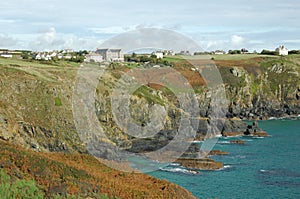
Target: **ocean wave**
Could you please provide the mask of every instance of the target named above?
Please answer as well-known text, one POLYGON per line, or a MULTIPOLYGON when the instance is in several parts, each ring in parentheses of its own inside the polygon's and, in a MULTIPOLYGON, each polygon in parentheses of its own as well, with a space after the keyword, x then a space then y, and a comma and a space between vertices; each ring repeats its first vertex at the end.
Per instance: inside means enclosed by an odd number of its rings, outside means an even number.
POLYGON ((253 139, 264 139, 266 137, 253 136, 253 139))
POLYGON ((160 168, 161 171, 172 172, 179 173, 177 172, 181 173, 190 174, 195 174, 199 173, 199 172, 191 170, 190 170, 183 168, 177 167, 171 168, 165 167, 167 168, 160 168))
POLYGON ((223 168, 218 169, 218 171, 228 170, 229 169, 233 167, 230 165, 224 165, 223 168))
POLYGON ((170 163, 170 166, 180 166, 180 164, 178 163, 170 163))
POLYGON ((230 141, 219 141, 216 143, 221 144, 230 144, 230 141))
POLYGON ((261 169, 260 172, 267 172, 267 170, 265 170, 261 169))
POLYGON ((295 116, 297 115, 291 116, 277 117, 271 117, 266 120, 291 120, 300 119, 300 113, 299 115, 295 116))

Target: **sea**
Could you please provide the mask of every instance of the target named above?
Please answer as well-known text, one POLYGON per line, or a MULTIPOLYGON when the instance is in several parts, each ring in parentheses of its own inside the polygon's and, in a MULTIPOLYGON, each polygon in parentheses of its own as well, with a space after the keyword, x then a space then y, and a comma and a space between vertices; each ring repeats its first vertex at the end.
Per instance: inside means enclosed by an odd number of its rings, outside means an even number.
POLYGON ((200 171, 196 173, 176 164, 172 164, 166 167, 162 167, 158 170, 147 174, 158 178, 167 180, 177 184, 185 188, 194 194, 197 198, 242 198, 240 199, 253 198, 292 198, 290 199, 300 198, 300 120, 284 119, 272 119, 274 120, 259 121, 259 127, 268 132, 270 136, 265 138, 245 136, 230 138, 220 138, 214 149, 218 149, 229 152, 229 155, 217 156, 212 157, 214 160, 223 162, 225 166, 221 169, 216 171, 200 171), (237 139, 246 141, 244 145, 230 144, 231 139, 237 139))

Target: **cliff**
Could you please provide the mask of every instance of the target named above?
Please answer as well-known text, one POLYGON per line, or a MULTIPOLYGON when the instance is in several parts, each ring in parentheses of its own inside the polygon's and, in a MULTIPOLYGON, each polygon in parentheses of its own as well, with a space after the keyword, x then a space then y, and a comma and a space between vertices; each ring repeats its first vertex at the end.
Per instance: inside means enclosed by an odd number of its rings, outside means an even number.
MULTIPOLYGON (((0 59, 0 139, 39 152, 50 152, 87 153, 86 145, 77 133, 72 110, 72 104, 74 88, 79 65, 64 62, 56 63, 42 63, 17 60, 0 59)), ((214 60, 224 81, 229 105, 226 111, 226 118, 222 118, 215 134, 226 136, 239 135, 267 136, 256 124, 250 125, 245 124, 241 119, 265 119, 272 117, 294 116, 300 114, 300 77, 299 56, 289 56, 287 57, 262 57, 233 60, 214 60)), ((131 152, 146 152, 158 150, 172 141, 177 134, 180 126, 181 116, 185 114, 176 96, 169 88, 149 82, 132 92, 129 108, 132 121, 141 126, 149 124, 149 128, 156 128, 157 123, 149 123, 151 117, 155 117, 157 121, 165 120, 160 124, 162 128, 157 134, 149 138, 138 137, 126 134, 124 129, 115 120, 112 109, 117 108, 122 114, 122 107, 126 107, 126 104, 122 104, 118 107, 112 107, 112 94, 123 74, 131 69, 132 65, 124 63, 115 63, 106 66, 104 75, 100 78, 95 89, 95 101, 94 106, 97 118, 106 135, 106 140, 100 139, 103 147, 97 149, 100 157, 114 159, 117 154, 109 146, 116 146, 123 150, 131 152), (162 113, 165 118, 159 118, 162 113)), ((199 125, 193 126, 196 131, 195 140, 204 140, 212 121, 209 114, 211 110, 209 104, 211 99, 204 80, 189 62, 182 60, 173 63, 173 68, 186 77, 196 94, 196 98, 200 105, 199 115, 193 119, 199 125)), ((188 104, 195 99, 187 94, 180 103, 188 104)), ((120 114, 118 118, 122 121, 128 121, 126 115, 120 114)), ((190 153, 198 152, 198 149, 191 147, 190 153)))

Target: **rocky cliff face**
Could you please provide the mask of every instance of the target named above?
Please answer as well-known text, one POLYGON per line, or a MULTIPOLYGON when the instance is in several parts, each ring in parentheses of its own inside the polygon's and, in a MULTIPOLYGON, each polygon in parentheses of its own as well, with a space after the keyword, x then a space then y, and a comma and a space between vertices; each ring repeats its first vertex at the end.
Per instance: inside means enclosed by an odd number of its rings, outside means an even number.
MULTIPOLYGON (((10 63, 5 63, 0 66, 0 139, 20 144, 28 148, 32 148, 37 151, 72 151, 86 152, 85 147, 76 132, 72 111, 72 100, 77 67, 71 66, 64 66, 46 65, 21 61, 14 61, 10 63)), ((225 84, 226 92, 229 103, 227 114, 227 119, 223 118, 214 134, 221 134, 225 136, 240 134, 249 134, 258 133, 262 131, 255 125, 247 125, 240 119, 262 119, 300 114, 300 76, 299 58, 277 58, 273 59, 247 60, 243 62, 216 62, 225 84)), ((140 126, 150 125, 150 128, 155 128, 156 123, 149 123, 151 117, 155 116, 157 120, 163 120, 162 127, 158 134, 149 138, 137 138, 126 133, 125 129, 120 127, 116 122, 113 114, 111 102, 111 94, 123 72, 130 70, 126 65, 119 65, 111 68, 107 66, 105 75, 100 79, 96 89, 95 108, 97 117, 109 140, 106 144, 114 144, 120 148, 134 152, 149 151, 157 150, 171 141, 178 132, 180 124, 181 115, 185 113, 176 97, 168 88, 149 83, 134 91, 130 99, 130 104, 129 108, 132 122, 140 126), (154 115, 151 109, 155 110, 154 115)), ((198 117, 193 119, 200 125, 193 126, 196 131, 195 139, 200 140, 204 139, 212 122, 209 116, 211 109, 210 104, 210 92, 203 86, 203 82, 195 77, 192 81, 200 108, 198 117)), ((184 68, 184 74, 190 73, 196 76, 196 71, 191 70, 189 65, 181 65, 179 71, 184 68)), ((182 103, 189 103, 192 99, 187 96, 182 103)), ((122 120, 129 119, 123 116, 122 120)), ((108 153, 105 149, 103 153, 108 153)))
POLYGON ((230 104, 227 116, 230 117, 238 117, 244 119, 266 119, 272 117, 279 117, 296 116, 300 114, 300 71, 299 60, 288 58, 280 58, 280 59, 264 61, 260 63, 260 66, 228 67, 219 67, 224 81, 226 84, 227 95, 230 100, 230 104))

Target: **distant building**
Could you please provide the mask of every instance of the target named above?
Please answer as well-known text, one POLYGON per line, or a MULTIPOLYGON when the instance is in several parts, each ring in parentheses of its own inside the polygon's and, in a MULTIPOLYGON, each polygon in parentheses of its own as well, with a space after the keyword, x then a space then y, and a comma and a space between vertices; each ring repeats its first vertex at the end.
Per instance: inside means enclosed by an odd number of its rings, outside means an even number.
POLYGON ((44 60, 48 61, 52 59, 52 57, 46 52, 40 52, 36 54, 35 59, 38 60, 44 60))
POLYGON ((164 52, 164 55, 169 56, 174 56, 175 54, 173 50, 164 50, 163 54, 164 52))
POLYGON ((163 52, 159 51, 156 51, 151 54, 154 55, 158 58, 156 59, 162 59, 164 56, 163 52))
POLYGON ((87 55, 86 56, 84 61, 87 62, 96 62, 98 63, 103 61, 103 59, 102 55, 99 54, 94 52, 91 52, 87 55))
POLYGON ((191 54, 188 50, 186 51, 182 50, 184 51, 180 51, 179 55, 186 55, 190 56, 191 54))
POLYGON ((95 53, 101 55, 104 61, 108 61, 112 62, 117 61, 124 61, 124 56, 121 50, 122 49, 112 49, 106 48, 108 49, 97 49, 95 53))
POLYGON ((64 59, 71 59, 72 57, 73 56, 69 54, 65 54, 67 55, 63 56, 64 59))
POLYGON ((280 55, 288 55, 288 49, 286 48, 282 45, 283 46, 279 46, 278 49, 277 47, 275 51, 280 55))
POLYGON ((64 49, 62 53, 70 53, 74 52, 73 49, 64 49))
POLYGON ((12 58, 14 56, 12 54, 8 53, 2 53, 1 52, 0 57, 8 58, 12 58))
POLYGON ((57 52, 52 52, 50 55, 50 57, 56 57, 57 56, 57 52))
POLYGON ((219 55, 227 54, 226 53, 226 52, 222 50, 218 50, 214 51, 214 54, 219 55))

